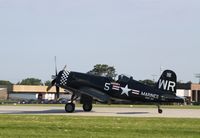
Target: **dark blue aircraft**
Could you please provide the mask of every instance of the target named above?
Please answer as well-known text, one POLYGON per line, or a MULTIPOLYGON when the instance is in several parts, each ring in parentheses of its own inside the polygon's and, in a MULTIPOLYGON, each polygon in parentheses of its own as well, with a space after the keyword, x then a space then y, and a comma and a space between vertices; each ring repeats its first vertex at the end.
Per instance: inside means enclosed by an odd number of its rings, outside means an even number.
POLYGON ((68 90, 72 93, 71 101, 66 104, 65 108, 66 112, 74 112, 75 108, 74 100, 76 100, 79 96, 83 105, 83 110, 88 112, 92 110, 92 104, 94 99, 101 102, 108 102, 112 100, 126 100, 136 103, 134 102, 156 103, 158 107, 158 112, 162 114, 162 109, 160 109, 160 103, 182 103, 185 101, 176 95, 176 91, 177 79, 176 75, 173 71, 169 70, 165 70, 162 74, 157 83, 155 87, 151 87, 143 84, 135 80, 131 77, 124 75, 119 75, 117 82, 108 77, 98 76, 90 74, 75 72, 70 72, 64 69, 57 74, 56 75, 51 84, 47 89, 48 90, 55 85, 56 87, 56 97, 59 98, 59 87, 68 90))

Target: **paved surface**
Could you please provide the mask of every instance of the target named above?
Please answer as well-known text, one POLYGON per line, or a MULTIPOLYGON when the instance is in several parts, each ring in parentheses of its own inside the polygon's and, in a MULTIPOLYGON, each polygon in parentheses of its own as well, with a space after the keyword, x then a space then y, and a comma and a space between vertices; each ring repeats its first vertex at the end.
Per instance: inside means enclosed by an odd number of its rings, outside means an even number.
POLYGON ((114 108, 106 107, 105 108, 99 107, 94 107, 92 111, 90 112, 84 112, 81 107, 77 107, 75 112, 73 113, 66 113, 64 109, 64 107, 49 107, 43 106, 45 107, 39 106, 0 106, 0 114, 22 114, 41 115, 58 115, 85 116, 109 116, 128 117, 160 117, 179 118, 200 118, 200 110, 196 109, 163 109, 163 114, 158 114, 156 108, 120 108, 112 107, 114 108))

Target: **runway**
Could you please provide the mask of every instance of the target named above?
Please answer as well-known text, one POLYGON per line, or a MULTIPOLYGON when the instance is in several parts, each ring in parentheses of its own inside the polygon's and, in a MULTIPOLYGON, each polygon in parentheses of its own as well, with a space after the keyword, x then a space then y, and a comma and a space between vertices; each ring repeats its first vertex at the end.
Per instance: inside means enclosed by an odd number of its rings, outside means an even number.
POLYGON ((123 117, 153 117, 180 118, 200 118, 200 110, 196 109, 163 109, 163 113, 158 115, 157 108, 126 108, 106 107, 96 107, 90 112, 84 112, 81 107, 77 107, 74 113, 66 113, 64 109, 64 107, 59 107, 39 106, 0 106, 0 114, 10 114, 29 115, 57 115, 76 116, 104 116, 123 117))

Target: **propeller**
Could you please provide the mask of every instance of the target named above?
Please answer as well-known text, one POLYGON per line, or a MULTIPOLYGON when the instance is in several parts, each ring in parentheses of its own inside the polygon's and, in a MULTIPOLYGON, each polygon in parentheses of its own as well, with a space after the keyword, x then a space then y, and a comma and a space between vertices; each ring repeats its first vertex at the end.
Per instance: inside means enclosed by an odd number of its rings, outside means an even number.
POLYGON ((55 95, 57 100, 59 98, 60 92, 60 88, 54 84, 56 84, 57 75, 58 77, 57 69, 56 56, 55 57, 55 76, 53 76, 53 79, 51 83, 47 88, 47 92, 48 91, 54 86, 56 86, 56 94, 55 95))
MULTIPOLYGON (((56 99, 58 99, 60 94, 60 90, 58 86, 56 86, 56 99)), ((56 55, 55 58, 55 72, 56 76, 55 80, 56 80, 58 74, 57 71, 57 64, 56 55)), ((53 81, 52 80, 52 82, 53 82, 53 81)), ((57 81, 55 81, 55 82, 56 82, 57 81)), ((54 84, 55 86, 55 83, 54 84)))

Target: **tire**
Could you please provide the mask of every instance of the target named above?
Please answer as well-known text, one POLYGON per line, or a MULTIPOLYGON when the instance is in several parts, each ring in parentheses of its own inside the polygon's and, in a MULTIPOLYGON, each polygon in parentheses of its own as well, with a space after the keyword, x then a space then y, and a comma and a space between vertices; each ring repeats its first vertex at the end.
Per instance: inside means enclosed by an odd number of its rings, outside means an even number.
POLYGON ((75 104, 73 103, 67 103, 65 106, 65 111, 68 113, 70 113, 74 112, 75 108, 75 104))
POLYGON ((86 112, 90 112, 92 109, 92 104, 86 103, 87 104, 83 104, 83 110, 86 112))
POLYGON ((162 112, 162 109, 158 109, 158 113, 161 114, 162 114, 163 110, 162 112))

